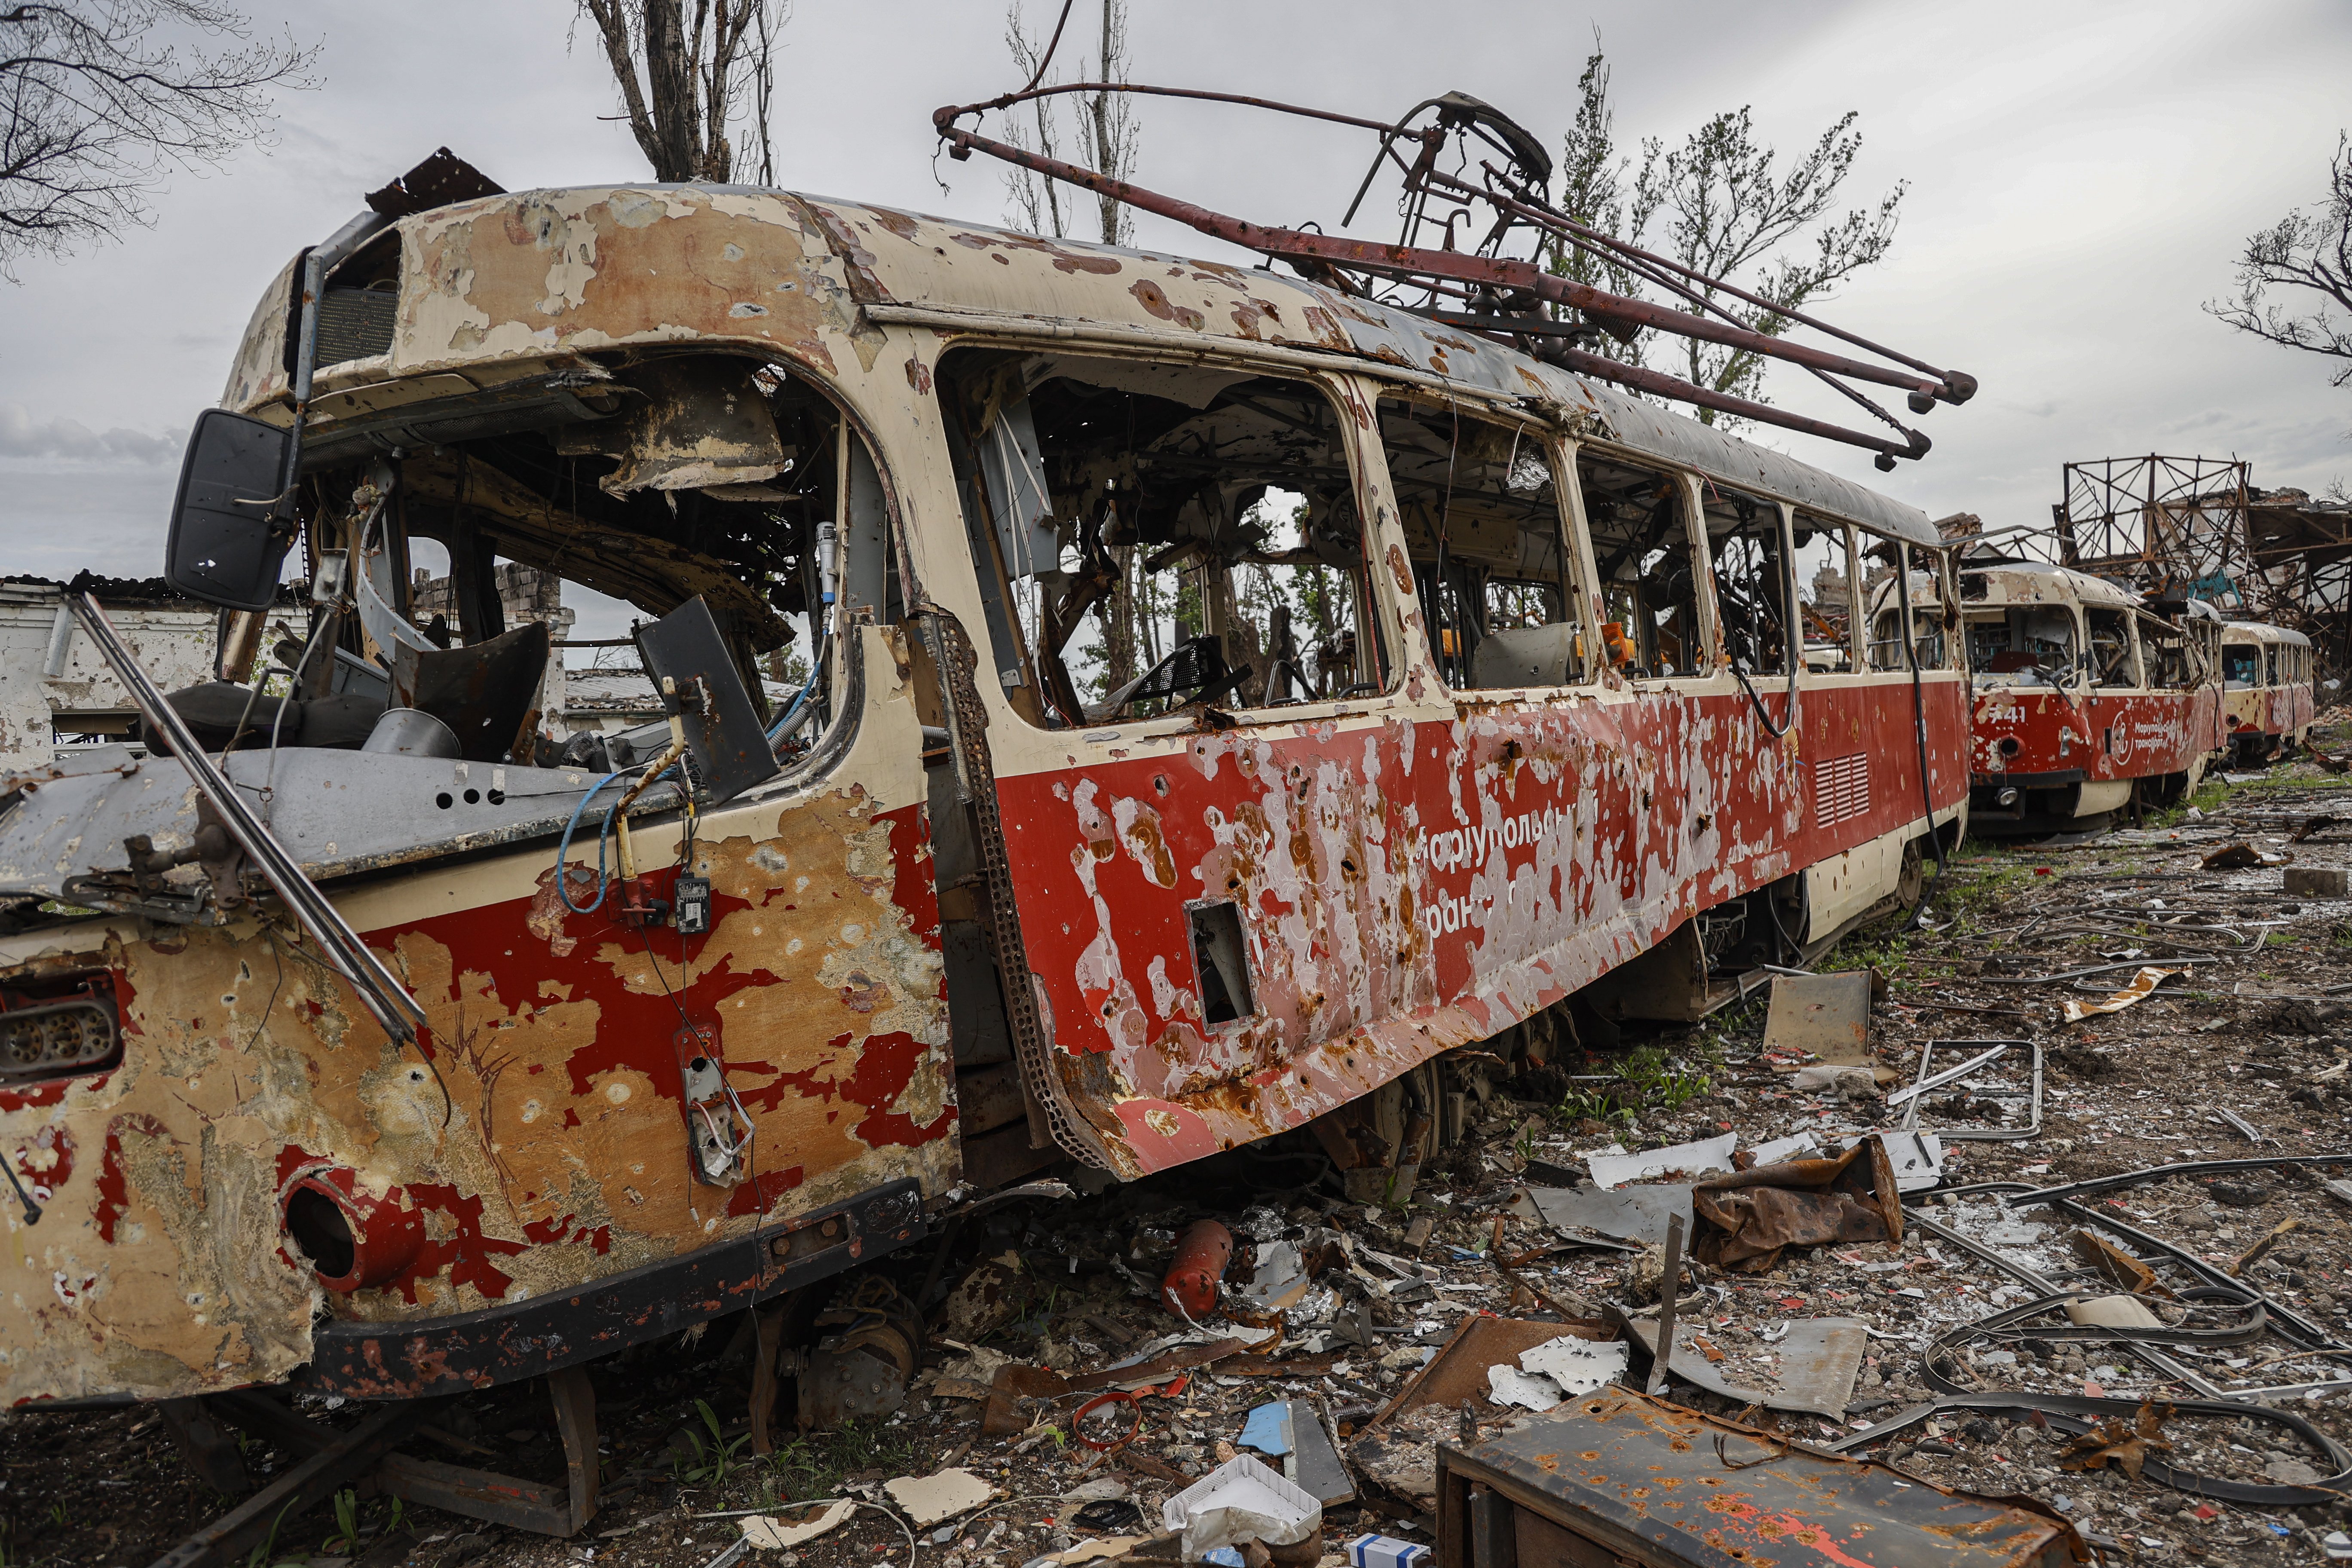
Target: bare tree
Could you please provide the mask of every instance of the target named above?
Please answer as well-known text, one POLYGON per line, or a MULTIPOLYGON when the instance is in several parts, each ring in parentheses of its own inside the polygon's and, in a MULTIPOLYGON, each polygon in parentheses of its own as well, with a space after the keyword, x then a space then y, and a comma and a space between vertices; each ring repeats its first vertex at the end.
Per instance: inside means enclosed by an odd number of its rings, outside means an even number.
POLYGON ((149 201, 173 168, 216 167, 236 151, 272 141, 273 89, 307 89, 317 47, 285 40, 252 43, 243 14, 205 0, 60 0, 51 4, 0 5, 0 276, 15 282, 17 264, 27 255, 60 255, 151 221, 149 201))
POLYGON ((790 0, 579 0, 581 10, 597 27, 633 133, 659 181, 727 183, 739 175, 730 130, 748 121, 758 140, 758 184, 774 183, 770 122, 774 42, 789 17, 790 0))
POLYGON ((2330 381, 2339 388, 2352 379, 2352 327, 2334 312, 2352 312, 2352 142, 2340 132, 2338 148, 2330 164, 2327 196, 2316 214, 2296 210, 2247 239, 2238 264, 2239 298, 2233 301, 2210 301, 2203 308, 2227 324, 2271 342, 2344 361, 2330 381), (2296 316, 2265 298, 2272 286, 2304 289, 2318 295, 2321 301, 2307 314, 2296 316))
MULTIPOLYGON (((1106 90, 1050 99, 1038 99, 1007 112, 1007 140, 1017 146, 1058 159, 1060 146, 1074 146, 1085 164, 1117 180, 1132 177, 1138 140, 1129 96, 1106 90), (1072 122, 1067 133, 1061 129, 1065 113, 1072 122)), ((1034 232, 1065 238, 1083 210, 1079 198, 1062 192, 1057 184, 1016 165, 1006 177, 1012 223, 1034 232)), ((1129 79, 1126 0, 1101 0, 1100 33, 1091 81, 1124 84, 1129 79)), ((1006 16, 1006 46, 1024 79, 1038 79, 1045 62, 1043 49, 1026 34, 1020 0, 1013 0, 1006 16)), ((1096 197, 1097 236, 1104 244, 1127 244, 1133 235, 1131 212, 1109 195, 1096 197)))
MULTIPOLYGON (((1660 138, 1644 139, 1638 171, 1625 183, 1633 161, 1616 151, 1608 65, 1596 47, 1580 79, 1578 113, 1565 141, 1560 205, 1570 216, 1711 277, 1743 284, 1770 304, 1753 307, 1706 284, 1688 284, 1689 296, 1662 289, 1613 258, 1601 258, 1562 247, 1550 261, 1553 270, 1631 297, 1651 296, 1696 314, 1710 307, 1756 332, 1777 337, 1794 324, 1785 313, 1830 298, 1839 284, 1888 253, 1907 185, 1901 182, 1874 205, 1832 213, 1862 144, 1851 110, 1828 127, 1807 152, 1781 171, 1775 150, 1757 142, 1749 108, 1717 113, 1671 151, 1660 138)), ((1691 339, 1675 340, 1683 363, 1664 368, 1702 387, 1761 402, 1764 359, 1754 353, 1691 339)), ((1630 333, 1623 340, 1603 339, 1600 351, 1627 363, 1643 363, 1644 340, 1630 333)), ((1727 417, 1703 409, 1696 416, 1712 424, 1727 417)))

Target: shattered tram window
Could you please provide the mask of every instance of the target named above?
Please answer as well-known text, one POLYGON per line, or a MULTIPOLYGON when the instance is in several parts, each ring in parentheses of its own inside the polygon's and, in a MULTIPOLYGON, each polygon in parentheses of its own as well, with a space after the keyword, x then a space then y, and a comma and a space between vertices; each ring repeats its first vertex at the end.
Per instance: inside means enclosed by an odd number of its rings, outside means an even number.
POLYGON ((1789 668, 1793 594, 1777 504, 1718 487, 1711 480, 1701 485, 1725 653, 1742 669, 1751 674, 1784 675, 1789 668))
MULTIPOLYGON (((1872 613, 1866 655, 1871 670, 1895 673, 1912 668, 1905 650, 1904 614, 1898 596, 1899 584, 1908 580, 1910 636, 1916 640, 1912 653, 1921 671, 1948 668, 1956 645, 1950 645, 1944 630, 1946 600, 1936 558, 1891 540, 1874 537, 1861 553, 1871 565, 1865 586, 1872 613)), ((1987 666, 1976 657, 1975 630, 1980 612, 1969 612, 1971 667, 1981 673, 1987 666)), ((2071 626, 2071 616, 2062 608, 2059 612, 2071 626)))
POLYGON ((1364 540, 1337 411, 1317 389, 1299 382, 1133 361, 964 350, 947 358, 941 377, 966 531, 985 604, 997 679, 1017 711, 1042 727, 1071 727, 1199 707, 1274 709, 1375 693, 1385 689, 1385 657, 1371 616, 1364 540))
POLYGON ((1793 518, 1794 573, 1798 595, 1796 608, 1803 668, 1815 674, 1853 674, 1853 602, 1857 575, 1852 529, 1844 524, 1800 510, 1793 518))
POLYGON ((1697 582, 1684 482, 1669 472, 1587 452, 1578 456, 1577 473, 1592 543, 1605 619, 1600 634, 1600 658, 1622 674, 1643 679, 1704 674, 1697 603, 1697 582))
POLYGON ((2085 605, 2084 613, 2088 626, 2091 679, 2095 686, 2129 688, 2138 684, 2136 657, 2131 629, 2132 613, 2126 609, 2102 605, 2085 605))
POLYGON ((1449 686, 1461 691, 1559 685, 1588 679, 1591 663, 1575 610, 1574 572, 1549 453, 1543 438, 1532 432, 1467 415, 1452 405, 1391 399, 1379 405, 1382 439, 1429 637, 1449 686))

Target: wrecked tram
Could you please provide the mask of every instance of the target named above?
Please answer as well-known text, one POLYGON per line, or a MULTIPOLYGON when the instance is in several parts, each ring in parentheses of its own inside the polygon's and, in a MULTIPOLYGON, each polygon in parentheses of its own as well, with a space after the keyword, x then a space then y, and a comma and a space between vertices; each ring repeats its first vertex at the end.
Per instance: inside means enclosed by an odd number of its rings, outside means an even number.
POLYGON ((181 1397, 279 1382, 372 1400, 411 1400, 551 1373, 776 1298, 841 1308, 844 1273, 903 1249, 970 1197, 1063 1161, 1125 1180, 1307 1127, 1367 1194, 1410 1173, 1443 1124, 1433 1058, 1473 1041, 1543 1052, 1573 1018, 1699 1017, 1747 967, 1809 952, 1918 890, 1922 853, 1957 840, 1969 798, 1968 699, 1948 558, 1920 511, 1448 326, 1274 274, 770 191, 625 185, 381 204, 265 290, 223 395, 223 439, 307 418, 296 489, 300 595, 225 615, 220 682, 173 696, 163 727, 205 755, 96 753, 9 780, 0 826, 1 1141, 27 1200, 8 1220, 0 1390, 8 1403, 181 1397), (667 726, 559 748, 536 728, 548 627, 501 624, 490 565, 536 564, 655 616, 638 640, 677 716, 667 726), (1858 583, 1874 563, 1945 608, 1878 637, 1858 614, 1826 634, 1800 585, 1800 559, 1858 583), (1171 612, 1135 670, 1097 671, 1087 624, 1123 562, 1171 612), (412 546, 449 555, 457 624, 420 629, 406 599, 412 546), (270 898, 221 822, 242 812, 285 849, 270 898), (814 664, 805 688, 771 706, 753 660, 793 641, 814 664), (417 1010, 414 1027, 352 977, 374 963, 417 1010), (316 933, 341 920, 365 947, 340 971, 316 933), (299 700, 253 695, 272 668, 299 700), (1265 573, 1297 591, 1262 611, 1265 573))
POLYGON ((2254 766, 2273 761, 2305 744, 2316 712, 2313 646, 2306 634, 2263 623, 2232 621, 2221 627, 2220 657, 2225 734, 2221 742, 2239 766, 2254 766))
POLYGON ((2173 602, 2169 617, 2153 612, 2140 595, 2095 575, 2033 560, 1964 565, 1959 573, 1960 610, 1973 688, 1971 826, 1978 834, 2039 833, 2101 826, 2127 805, 2172 804, 2194 791, 2209 762, 2223 747, 2218 652, 2223 628, 2217 616, 2200 601, 2173 602))

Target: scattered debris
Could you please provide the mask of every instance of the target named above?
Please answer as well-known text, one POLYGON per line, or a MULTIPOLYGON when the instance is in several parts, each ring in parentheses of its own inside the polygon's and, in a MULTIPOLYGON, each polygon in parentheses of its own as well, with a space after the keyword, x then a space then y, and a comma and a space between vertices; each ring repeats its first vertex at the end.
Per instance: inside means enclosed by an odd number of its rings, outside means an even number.
POLYGON ((1424 1545, 1375 1533, 1367 1533, 1347 1542, 1345 1551, 1349 1568, 1432 1568, 1433 1560, 1430 1549, 1424 1545))
POLYGON ((989 1481, 968 1469, 948 1468, 925 1477, 901 1477, 884 1482, 884 1491, 917 1529, 929 1528, 992 1500, 998 1493, 989 1481))
POLYGON ((2186 973, 2180 969, 2143 966, 2126 987, 2101 1001, 2087 1003, 2068 996, 2063 1005, 2064 1021, 2071 1024, 2094 1016, 2117 1013, 2144 1000, 2167 978, 2186 973))
POLYGON ((1605 1191, 1654 1177, 1732 1170, 1731 1156, 1739 1141, 1733 1132, 1703 1141, 1634 1153, 1610 1152, 1587 1155, 1587 1164, 1593 1185, 1605 1191))
POLYGON ((833 1501, 813 1517, 791 1523, 778 1516, 757 1515, 740 1520, 741 1536, 751 1549, 761 1551, 787 1550, 832 1531, 849 1519, 857 1506, 852 1500, 840 1500, 833 1501))

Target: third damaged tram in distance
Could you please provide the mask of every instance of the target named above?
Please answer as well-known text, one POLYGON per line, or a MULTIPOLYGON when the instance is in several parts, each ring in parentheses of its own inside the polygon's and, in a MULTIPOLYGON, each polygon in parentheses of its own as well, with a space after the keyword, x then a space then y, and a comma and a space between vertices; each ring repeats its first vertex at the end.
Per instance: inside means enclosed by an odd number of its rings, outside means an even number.
POLYGON ((1979 834, 2049 832, 2100 826, 2134 800, 2147 805, 2177 800, 2194 789, 2221 739, 2215 653, 2221 624, 2203 605, 2186 601, 2170 619, 2152 612, 2138 595, 2098 576, 2035 561, 1962 565, 1959 602, 1973 689, 1971 826, 1979 834))
MULTIPOLYGON (((217 852, 178 758, 81 758, 0 802, 0 1016, 71 1010, 79 1055, 0 1061, 0 1142, 37 1181, 45 1217, 0 1258, 0 1400, 175 1397, 278 1382, 381 1401, 549 1373, 727 1311, 832 1300, 978 1194, 1062 1161, 1127 1180, 1310 1126, 1358 1188, 1394 1192, 1445 1124, 1435 1058, 1457 1046, 1542 1050, 1576 993, 1604 1016, 1696 1017, 1729 994, 1726 973, 1810 952, 1916 888, 1930 835, 1957 836, 1969 795, 1967 698, 1944 549, 1918 510, 1486 340, 1276 274, 769 190, 622 184, 480 195, 357 225, 335 249, 299 489, 300 601, 229 618, 219 683, 173 700, 278 839, 424 1013, 415 1039, 398 1038, 217 852), (636 605, 648 669, 718 647, 665 689, 679 724, 737 736, 732 783, 681 771, 668 722, 617 736, 547 734, 538 714, 548 627, 505 622, 492 573, 511 561, 636 605), (1941 618, 1874 643, 1807 595, 1813 577, 1859 582, 1865 555, 1943 592, 1941 618), (300 684, 280 723, 236 728, 264 658, 300 684), (412 556, 450 560, 457 615, 430 617, 411 599, 412 556), (810 658, 806 686, 770 703, 754 664, 789 641, 810 658), (1137 619, 1114 666, 1097 610, 1123 574, 1137 619)), ((226 409, 284 426, 302 266, 268 285, 228 375, 226 409)))
POLYGON ((2304 633, 2257 622, 2228 622, 2222 626, 2221 654, 2226 742, 2235 765, 2251 767, 2272 761, 2304 744, 2316 712, 2312 643, 2304 633))

